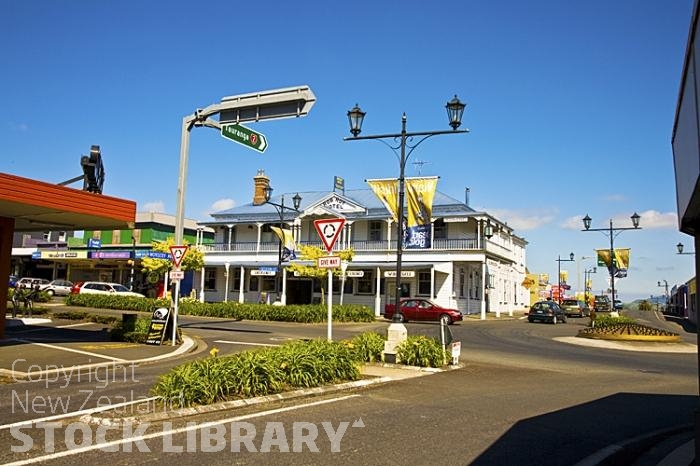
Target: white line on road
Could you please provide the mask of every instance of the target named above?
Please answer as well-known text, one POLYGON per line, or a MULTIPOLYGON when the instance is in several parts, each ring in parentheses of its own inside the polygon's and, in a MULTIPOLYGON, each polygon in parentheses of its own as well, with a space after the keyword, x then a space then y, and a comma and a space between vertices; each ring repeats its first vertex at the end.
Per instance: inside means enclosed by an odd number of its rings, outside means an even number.
POLYGON ((232 341, 222 340, 217 340, 213 342, 216 343, 231 344, 244 345, 255 346, 274 347, 281 346, 278 344, 255 343, 249 342, 232 341))
POLYGON ((138 436, 130 437, 103 443, 101 442, 84 447, 73 449, 20 461, 9 463, 7 465, 18 466, 31 464, 74 455, 96 450, 106 450, 113 446, 117 446, 127 443, 137 443, 141 441, 184 433, 208 428, 224 424, 236 422, 304 408, 342 401, 360 396, 362 395, 353 394, 330 399, 322 400, 304 404, 243 415, 221 420, 209 422, 197 425, 190 425, 180 428, 138 436))

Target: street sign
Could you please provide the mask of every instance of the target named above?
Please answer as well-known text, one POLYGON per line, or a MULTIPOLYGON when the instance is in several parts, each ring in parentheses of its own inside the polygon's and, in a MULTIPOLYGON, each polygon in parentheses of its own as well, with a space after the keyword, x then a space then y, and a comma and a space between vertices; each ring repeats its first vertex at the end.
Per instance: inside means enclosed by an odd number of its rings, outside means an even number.
POLYGON ((170 250, 174 265, 175 269, 179 268, 182 261, 188 249, 188 246, 182 245, 174 245, 170 246, 170 250))
POLYGON ((346 220, 342 218, 334 218, 332 219, 322 219, 314 220, 314 225, 325 247, 329 253, 331 252, 335 243, 339 237, 346 220))
POLYGON ((180 280, 184 279, 184 271, 178 270, 174 270, 169 273, 170 280, 180 280))
MULTIPOLYGON (((402 270, 401 273, 401 277, 404 278, 410 278, 415 277, 415 271, 410 271, 402 270)), ((390 271, 385 271, 384 273, 384 277, 389 278, 394 278, 396 277, 396 273, 395 269, 390 271)))
POLYGON ((221 133, 222 137, 226 138, 245 146, 251 148, 260 152, 264 152, 268 146, 266 138, 263 134, 254 131, 240 124, 231 124, 229 125, 221 126, 221 133))
POLYGON ((346 276, 350 278, 354 277, 357 278, 364 277, 364 271, 360 270, 351 270, 346 272, 346 276))
POLYGON ((320 268, 337 268, 341 266, 341 260, 340 256, 325 256, 317 258, 317 266, 320 268))

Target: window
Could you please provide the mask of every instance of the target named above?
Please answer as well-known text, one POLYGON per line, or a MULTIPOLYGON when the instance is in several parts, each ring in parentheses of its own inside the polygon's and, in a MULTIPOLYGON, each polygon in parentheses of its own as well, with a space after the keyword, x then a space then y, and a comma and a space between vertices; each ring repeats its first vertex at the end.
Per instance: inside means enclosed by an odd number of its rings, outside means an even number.
POLYGON ((275 283, 276 281, 276 277, 274 276, 263 276, 262 279, 262 287, 261 291, 269 292, 270 291, 275 291, 276 289, 275 283))
POLYGON ((370 221, 368 228, 368 239, 371 241, 381 241, 382 225, 382 221, 370 221))
POLYGON ((231 291, 240 291, 240 285, 241 271, 240 267, 234 267, 230 272, 230 276, 229 278, 230 282, 229 286, 231 291))
POLYGON ((204 273, 204 290, 216 290, 216 268, 205 268, 204 273))
POLYGON ((418 287, 417 296, 429 296, 431 288, 431 275, 430 271, 418 271, 418 287))
POLYGON ((459 297, 464 299, 465 295, 465 291, 464 293, 465 287, 465 272, 464 268, 460 268, 459 271, 459 297))
POLYGON ((249 291, 258 291, 259 289, 259 277, 257 276, 251 276, 249 280, 249 291))
MULTIPOLYGON (((345 282, 343 293, 344 295, 353 294, 353 279, 346 277, 345 282)), ((342 278, 338 278, 334 277, 332 287, 333 285, 333 293, 339 295, 340 295, 340 291, 342 287, 342 278)))
POLYGON ((357 277, 357 294, 374 294, 374 281, 373 271, 369 270, 364 270, 364 274, 363 277, 357 277))
POLYGON ((447 225, 442 218, 441 218, 434 221, 433 225, 434 239, 447 239, 447 225))

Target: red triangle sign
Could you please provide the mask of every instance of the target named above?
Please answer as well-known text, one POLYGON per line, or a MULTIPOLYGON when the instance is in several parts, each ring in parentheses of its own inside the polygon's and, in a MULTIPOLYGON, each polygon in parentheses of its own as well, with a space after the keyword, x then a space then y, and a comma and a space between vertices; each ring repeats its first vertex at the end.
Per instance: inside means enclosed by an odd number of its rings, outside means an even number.
POLYGON ((319 219, 314 221, 314 225, 328 253, 331 252, 335 243, 339 237, 346 220, 342 218, 333 218, 331 219, 319 219))
POLYGON ((179 268, 182 261, 188 249, 188 246, 180 245, 170 245, 170 250, 173 261, 175 268, 179 268))

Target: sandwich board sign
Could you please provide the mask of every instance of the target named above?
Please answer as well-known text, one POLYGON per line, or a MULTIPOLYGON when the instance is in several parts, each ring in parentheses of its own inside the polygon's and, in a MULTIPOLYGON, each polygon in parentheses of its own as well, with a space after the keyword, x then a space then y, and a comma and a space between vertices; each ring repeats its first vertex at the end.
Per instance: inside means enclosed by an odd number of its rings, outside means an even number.
POLYGON ((328 253, 331 252, 335 243, 339 237, 346 220, 342 218, 333 218, 331 219, 322 219, 314 220, 314 225, 328 253))
POLYGON ((170 245, 170 250, 174 265, 175 269, 179 269, 181 263, 188 249, 188 246, 182 245, 170 245))

